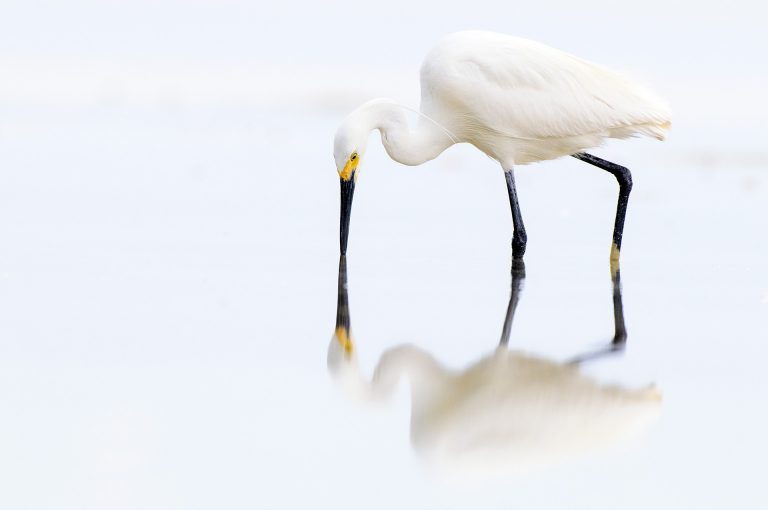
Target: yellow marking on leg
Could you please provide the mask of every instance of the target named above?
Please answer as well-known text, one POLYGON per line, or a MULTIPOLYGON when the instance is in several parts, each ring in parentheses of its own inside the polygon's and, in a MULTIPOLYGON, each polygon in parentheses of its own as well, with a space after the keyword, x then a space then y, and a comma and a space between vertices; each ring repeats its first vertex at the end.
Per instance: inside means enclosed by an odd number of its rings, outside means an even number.
POLYGON ((611 247, 610 256, 610 260, 618 262, 618 261, 620 257, 620 251, 618 247, 615 242, 613 242, 611 247))
POLYGON ((611 245, 610 260, 610 264, 611 272, 612 276, 615 276, 619 269, 620 251, 615 242, 611 245))

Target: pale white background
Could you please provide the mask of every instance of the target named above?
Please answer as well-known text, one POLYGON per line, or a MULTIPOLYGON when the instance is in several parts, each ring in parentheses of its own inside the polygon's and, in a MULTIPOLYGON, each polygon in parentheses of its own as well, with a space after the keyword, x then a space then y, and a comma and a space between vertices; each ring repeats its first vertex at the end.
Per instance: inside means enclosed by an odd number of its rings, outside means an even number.
MULTIPOLYGON (((9 509, 234 508, 764 508, 764 481, 768 336, 768 172, 764 12, 756 1, 708 5, 665 2, 422 3, 181 1, 177 2, 4 2, 0 6, 0 507, 9 509), (444 33, 466 28, 485 28, 533 38, 627 72, 652 86, 674 107, 673 131, 665 144, 644 140, 612 143, 595 152, 632 168, 635 178, 621 265, 629 340, 626 354, 585 368, 598 378, 632 386, 655 382, 664 396, 661 417, 638 441, 614 452, 579 459, 530 475, 468 485, 442 482, 422 464, 409 445, 410 400, 405 388, 379 407, 358 406, 337 389, 326 370, 326 350, 334 325, 338 244, 338 186, 331 155, 332 136, 343 114, 367 98, 385 95, 418 106, 418 65, 432 43, 444 33)), ((373 138, 358 182, 349 252, 351 316, 364 372, 370 371, 385 348, 413 342, 450 367, 461 368, 489 352, 497 341, 509 292, 509 211, 503 180, 494 163, 470 147, 458 146, 416 170, 394 164, 373 138)), ((571 158, 522 168, 517 178, 529 236, 528 275, 510 344, 552 359, 563 359, 600 346, 612 333, 608 251, 616 187, 611 177, 571 158)))

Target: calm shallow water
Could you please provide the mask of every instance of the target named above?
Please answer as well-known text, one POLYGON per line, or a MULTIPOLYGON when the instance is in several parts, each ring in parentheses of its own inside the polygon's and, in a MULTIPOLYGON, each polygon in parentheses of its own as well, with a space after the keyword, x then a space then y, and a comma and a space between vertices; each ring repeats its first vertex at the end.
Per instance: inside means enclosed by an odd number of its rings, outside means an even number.
POLYGON ((588 0, 517 5, 489 0, 456 5, 391 1, 368 9, 362 2, 302 3, 207 2, 4 2, 0 15, 0 437, 0 509, 412 508, 706 509, 767 507, 761 467, 768 452, 766 403, 768 342, 768 173, 764 103, 766 34, 752 4, 732 1, 726 14, 717 6, 645 2, 635 9, 588 0), (530 243, 506 349, 497 349, 510 302, 510 215, 503 177, 495 164, 470 147, 458 146, 418 169, 395 165, 373 138, 360 167, 347 262, 347 292, 354 349, 345 357, 335 336, 338 294, 338 186, 331 155, 332 136, 342 115, 363 100, 386 95, 416 107, 418 65, 431 44, 448 31, 483 27, 533 38, 640 77, 672 102, 675 128, 665 144, 637 140, 610 144, 595 154, 629 167, 634 175, 621 264, 622 305, 628 336, 625 350, 572 366, 569 360, 605 349, 614 336, 614 293, 608 259, 617 188, 610 175, 571 158, 518 169, 516 178, 530 243))
MULTIPOLYGON (((14 133, 3 145, 0 191, 0 408, 1 506, 11 508, 188 508, 322 505, 343 508, 439 507, 636 508, 756 508, 766 504, 759 468, 765 455, 768 316, 768 176, 762 168, 664 164, 664 146, 643 140, 611 145, 600 154, 630 166, 635 176, 621 265, 623 308, 629 335, 625 351, 583 364, 575 376, 563 363, 606 346, 615 332, 608 252, 617 187, 610 176, 572 159, 520 168, 517 177, 529 238, 526 272, 509 340, 512 362, 541 385, 488 376, 490 390, 468 406, 486 422, 455 413, 448 421, 422 418, 435 392, 422 391, 412 400, 406 379, 374 404, 349 393, 328 368, 337 307, 338 186, 328 145, 337 117, 213 110, 141 112, 114 105, 95 110, 51 112, 49 124, 14 133), (443 470, 447 454, 434 445, 482 445, 498 440, 509 446, 487 464, 483 455, 443 470), (655 398, 626 406, 627 397, 605 398, 608 384, 637 393, 653 385, 655 398), (512 419, 501 433, 495 423, 512 419)), ((384 353, 402 344, 456 375, 495 354, 510 297, 510 220, 503 177, 493 163, 469 147, 455 147, 436 161, 415 170, 394 165, 372 139, 356 191, 348 258, 348 289, 359 382, 371 379, 384 353)))

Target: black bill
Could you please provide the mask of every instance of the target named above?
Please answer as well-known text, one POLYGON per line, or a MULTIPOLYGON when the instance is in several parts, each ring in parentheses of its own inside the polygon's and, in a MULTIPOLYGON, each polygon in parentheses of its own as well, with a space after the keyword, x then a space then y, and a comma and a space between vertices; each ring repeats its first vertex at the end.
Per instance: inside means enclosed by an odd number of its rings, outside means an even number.
POLYGON ((340 229, 340 250, 342 255, 346 255, 349 231, 349 227, 352 203, 355 186, 355 174, 353 171, 349 180, 340 179, 341 192, 340 229))

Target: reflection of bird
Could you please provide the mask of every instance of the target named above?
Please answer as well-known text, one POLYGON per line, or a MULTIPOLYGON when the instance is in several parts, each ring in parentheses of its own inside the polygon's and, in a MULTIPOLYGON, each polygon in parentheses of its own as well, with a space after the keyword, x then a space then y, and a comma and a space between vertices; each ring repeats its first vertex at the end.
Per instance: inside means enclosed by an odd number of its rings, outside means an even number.
MULTIPOLYGON (((654 419, 660 409, 660 396, 654 387, 631 389, 602 384, 579 371, 578 361, 562 363, 505 349, 520 291, 524 268, 519 264, 513 272, 512 292, 499 348, 463 371, 452 371, 442 366, 428 353, 412 345, 399 346, 386 351, 381 357, 371 380, 366 380, 361 374, 350 336, 345 262, 342 256, 339 281, 339 308, 336 331, 329 347, 329 369, 341 386, 357 399, 376 400, 388 397, 403 377, 409 381, 412 395, 411 439, 415 450, 429 462, 451 473, 477 475, 524 471, 556 462, 589 451, 610 447, 634 436, 654 419)), ((612 347, 602 353, 613 352, 622 347, 625 336, 620 298, 615 300, 616 335, 612 347)), ((620 290, 615 279, 615 290, 620 290)))
POLYGON ((406 118, 406 108, 386 99, 373 100, 362 105, 345 118, 335 136, 334 157, 341 180, 341 253, 346 253, 350 213, 358 165, 365 152, 368 135, 378 128, 385 148, 392 159, 407 165, 419 165, 434 158, 455 143, 470 143, 500 163, 505 173, 514 226, 513 251, 516 257, 523 257, 527 239, 518 201, 512 166, 570 155, 612 173, 618 180, 620 187, 611 258, 618 260, 624 220, 632 178, 628 169, 582 152, 586 149, 600 145, 606 138, 625 138, 640 134, 662 139, 670 124, 670 115, 665 104, 647 90, 609 70, 539 43, 491 32, 467 31, 450 35, 435 46, 423 62, 421 70, 421 118, 411 127, 406 118))

